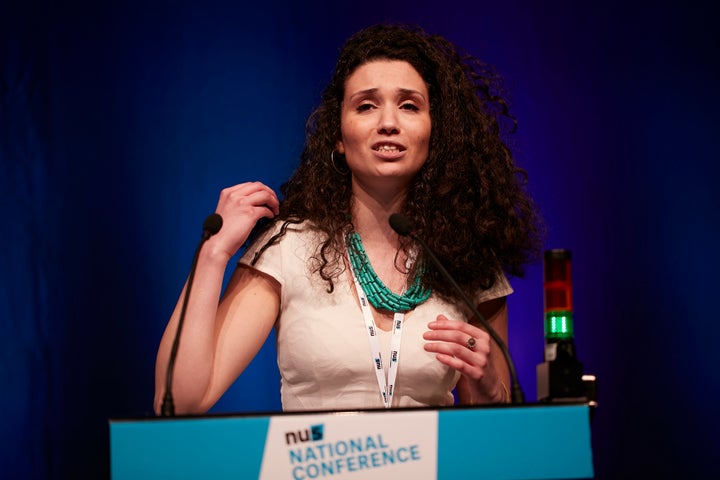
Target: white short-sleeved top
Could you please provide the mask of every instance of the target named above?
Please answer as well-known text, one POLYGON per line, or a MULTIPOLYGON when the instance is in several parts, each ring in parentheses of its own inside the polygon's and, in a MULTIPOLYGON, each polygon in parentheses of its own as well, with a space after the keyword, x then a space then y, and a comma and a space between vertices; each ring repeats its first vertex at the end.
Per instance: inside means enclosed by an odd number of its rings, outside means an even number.
MULTIPOLYGON (((275 244, 267 248, 253 267, 277 280, 281 286, 280 313, 276 324, 277 358, 281 379, 282 406, 284 411, 369 409, 384 408, 376 377, 362 311, 354 294, 354 286, 347 271, 334 281, 334 291, 328 295, 328 283, 312 270, 318 239, 316 232, 304 223, 289 226, 285 235, 275 244)), ((462 309, 431 295, 429 299, 405 315, 393 403, 393 407, 439 406, 452 405, 454 401, 452 392, 461 374, 438 362, 433 353, 425 352, 423 334, 428 329, 426 325, 441 313, 452 319, 468 321, 462 309)), ((490 290, 481 291, 475 298, 478 303, 508 295, 513 291, 503 274, 490 290)), ((277 225, 245 251, 239 262, 243 265, 250 265, 256 251, 279 229, 277 225)), ((385 358, 389 355, 391 332, 378 329, 381 351, 385 358)))

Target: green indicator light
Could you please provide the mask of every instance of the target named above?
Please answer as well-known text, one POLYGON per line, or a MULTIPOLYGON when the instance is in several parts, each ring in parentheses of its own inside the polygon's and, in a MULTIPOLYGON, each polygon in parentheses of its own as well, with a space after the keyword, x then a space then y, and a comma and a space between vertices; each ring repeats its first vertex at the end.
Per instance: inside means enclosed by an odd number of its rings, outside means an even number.
POLYGON ((574 334, 573 329, 573 311, 551 311, 545 313, 545 338, 549 340, 568 339, 573 339, 574 334))

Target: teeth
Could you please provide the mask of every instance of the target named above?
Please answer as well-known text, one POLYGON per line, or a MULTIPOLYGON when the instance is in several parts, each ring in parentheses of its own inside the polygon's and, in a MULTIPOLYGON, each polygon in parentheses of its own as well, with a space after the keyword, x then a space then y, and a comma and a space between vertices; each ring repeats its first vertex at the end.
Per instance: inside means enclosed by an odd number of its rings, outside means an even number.
POLYGON ((396 146, 386 145, 382 145, 377 148, 377 151, 392 152, 400 151, 398 150, 400 149, 396 146))

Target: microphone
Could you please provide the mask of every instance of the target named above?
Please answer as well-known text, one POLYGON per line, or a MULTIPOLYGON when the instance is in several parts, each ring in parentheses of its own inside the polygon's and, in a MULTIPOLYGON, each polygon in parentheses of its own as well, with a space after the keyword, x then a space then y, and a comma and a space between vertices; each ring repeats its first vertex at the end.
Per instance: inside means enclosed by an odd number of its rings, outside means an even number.
POLYGON ((161 416, 174 416, 174 405, 172 393, 172 381, 174 368, 182 329, 194 276, 200 251, 205 242, 213 235, 219 232, 222 226, 223 221, 221 216, 217 213, 213 213, 206 218, 203 224, 203 229, 201 240, 196 249, 188 278, 181 311, 175 336, 171 350, 166 373, 166 387, 161 410, 161 416))
POLYGON ((415 234, 415 228, 411 220, 401 214, 395 213, 389 216, 389 223, 393 230, 402 236, 409 236, 420 244, 442 275, 447 279, 469 308, 472 313, 476 316, 492 338, 500 348, 507 364, 511 379, 511 399, 513 404, 520 404, 524 403, 524 394, 518 379, 515 367, 506 344, 499 336, 489 323, 450 274, 445 268, 424 240, 415 234))
POLYGON ((223 220, 221 216, 217 213, 213 213, 206 218, 203 224, 203 234, 202 236, 203 240, 207 240, 213 235, 219 232, 223 224, 223 220))

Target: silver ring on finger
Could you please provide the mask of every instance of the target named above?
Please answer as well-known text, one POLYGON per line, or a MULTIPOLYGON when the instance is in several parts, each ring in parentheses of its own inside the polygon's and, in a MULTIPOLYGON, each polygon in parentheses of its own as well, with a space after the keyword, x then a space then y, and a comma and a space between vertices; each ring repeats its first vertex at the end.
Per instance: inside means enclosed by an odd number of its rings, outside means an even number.
POLYGON ((467 340, 465 344, 466 348, 473 351, 475 350, 477 343, 476 339, 474 337, 470 336, 467 340))

